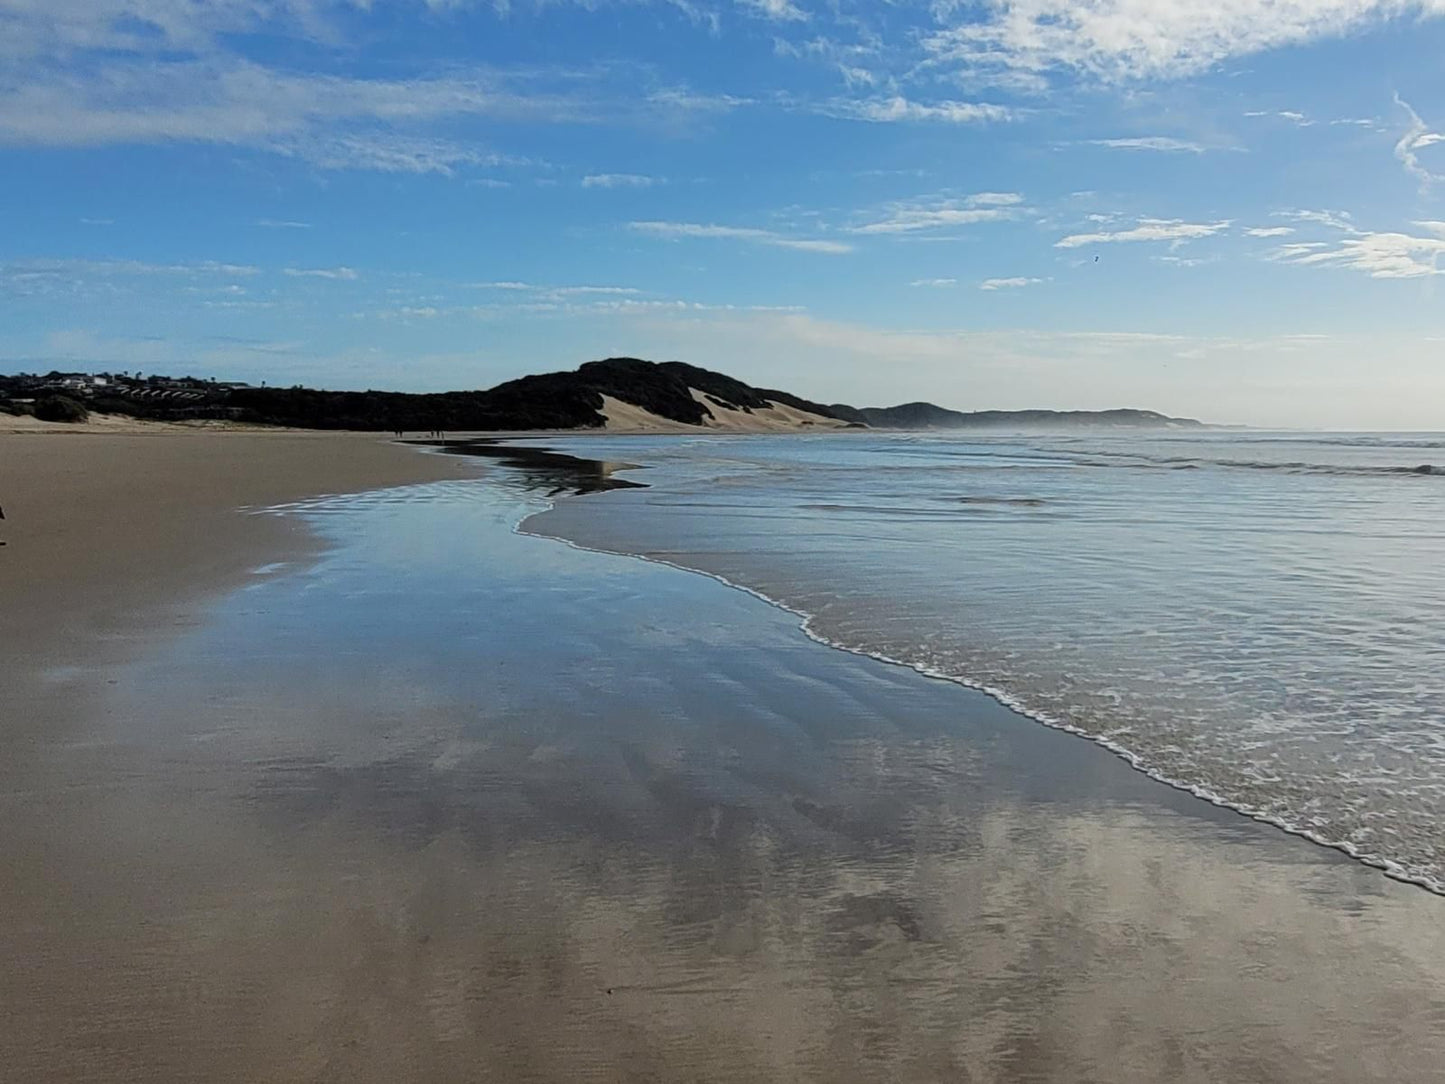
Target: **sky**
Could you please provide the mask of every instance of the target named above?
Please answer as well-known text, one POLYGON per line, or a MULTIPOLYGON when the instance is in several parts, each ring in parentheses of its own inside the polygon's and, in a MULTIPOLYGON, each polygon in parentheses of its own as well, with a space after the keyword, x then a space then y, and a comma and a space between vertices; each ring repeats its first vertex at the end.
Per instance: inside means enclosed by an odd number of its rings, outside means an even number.
POLYGON ((0 0, 0 371, 67 369, 141 371, 282 384, 423 391, 474 387, 615 354, 687 361, 826 402, 881 405, 923 398, 960 409, 1142 407, 1224 423, 1358 429, 1445 429, 1445 0, 447 0, 0 0))

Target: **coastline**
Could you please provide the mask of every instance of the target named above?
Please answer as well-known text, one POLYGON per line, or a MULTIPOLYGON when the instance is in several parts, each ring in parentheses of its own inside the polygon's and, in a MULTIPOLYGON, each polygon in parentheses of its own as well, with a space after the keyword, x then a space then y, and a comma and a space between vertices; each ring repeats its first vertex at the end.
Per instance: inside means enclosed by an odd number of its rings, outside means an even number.
MULTIPOLYGON (((817 645, 779 608, 694 571, 560 544, 526 530, 528 512, 607 477, 585 461, 504 455, 479 485, 419 485, 313 502, 297 477, 294 510, 268 517, 298 549, 222 554, 234 578, 171 608, 184 621, 148 638, 91 641, 126 657, 48 679, 75 711, 69 730, 24 747, 0 775, 9 881, 0 944, 20 965, 0 980, 1 1056, 27 1079, 478 1079, 917 1080, 1422 1080, 1441 1055, 1438 901, 1347 860, 1150 780, 1103 749, 1022 720, 981 693, 817 645), (278 555, 293 564, 258 577, 253 562, 278 555), (77 681, 97 694, 77 709, 77 681)), ((421 470, 477 472, 462 460, 390 448, 421 470)), ((615 498, 595 491, 572 506, 605 517, 615 498)))
POLYGON ((300 519, 248 514, 251 510, 308 498, 444 479, 474 477, 476 471, 461 458, 422 454, 373 434, 221 429, 146 424, 101 431, 76 431, 54 427, 0 433, 0 504, 7 516, 0 526, 0 596, 0 641, 7 645, 0 671, 15 725, 27 728, 48 724, 68 711, 47 673, 70 675, 64 685, 86 686, 85 675, 115 665, 155 641, 192 625, 204 604, 251 578, 257 569, 304 561, 318 553, 320 542, 300 519))
MULTIPOLYGON (((569 515, 565 506, 554 505, 529 517, 518 529, 588 551, 626 556, 706 577, 759 600, 796 618, 801 632, 816 643, 844 653, 902 668, 926 677, 979 692, 1030 723, 1077 738, 1104 749, 1145 778, 1233 815, 1239 816, 1337 854, 1376 871, 1391 880, 1437 896, 1445 896, 1445 883, 1440 877, 1302 821, 1223 793, 1211 783, 1183 780, 1156 766, 1129 744, 1051 713, 1006 687, 973 677, 966 671, 946 669, 841 637, 820 626, 820 613, 713 566, 711 551, 653 552, 645 549, 639 537, 626 537, 626 532, 597 532, 599 517, 582 514, 569 515)), ((645 494, 631 495, 640 501, 649 501, 645 494)), ((626 521, 620 514, 612 522, 626 521)))

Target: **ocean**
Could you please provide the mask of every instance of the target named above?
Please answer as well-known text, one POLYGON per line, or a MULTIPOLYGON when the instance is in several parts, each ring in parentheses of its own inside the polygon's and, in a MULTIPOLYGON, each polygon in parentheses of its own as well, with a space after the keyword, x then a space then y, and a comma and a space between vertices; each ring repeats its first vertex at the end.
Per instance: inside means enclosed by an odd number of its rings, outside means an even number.
POLYGON ((1152 776, 1378 865, 1396 877, 1445 891, 1445 436, 1438 434, 1322 434, 1221 431, 1146 434, 976 435, 863 433, 742 437, 581 437, 536 442, 574 455, 637 466, 614 475, 646 486, 564 499, 522 527, 591 548, 635 554, 711 574, 797 613, 814 639, 981 689, 1042 724, 1074 731, 1109 747, 1152 776))

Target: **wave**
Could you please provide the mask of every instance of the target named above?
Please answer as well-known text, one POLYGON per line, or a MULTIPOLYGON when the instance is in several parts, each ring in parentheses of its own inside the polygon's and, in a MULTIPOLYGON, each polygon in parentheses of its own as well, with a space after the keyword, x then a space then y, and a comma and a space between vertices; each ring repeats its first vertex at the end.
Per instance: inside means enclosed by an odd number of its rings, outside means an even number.
POLYGON ((562 535, 527 527, 532 520, 555 507, 558 500, 568 498, 552 494, 538 511, 526 513, 513 524, 514 533, 556 541, 582 551, 626 557, 702 576, 751 596, 799 619, 799 630, 811 640, 823 646, 898 667, 904 667, 931 679, 946 681, 982 693, 1013 712, 1044 726, 1088 740, 1118 756, 1134 769, 1160 783, 1343 854, 1392 878, 1445 897, 1445 874, 1379 853, 1348 839, 1333 837, 1307 822, 1232 797, 1210 782, 1193 782, 1174 777, 1150 764, 1146 755, 1106 735, 1088 729, 1033 704, 1012 690, 990 684, 966 674, 942 669, 919 660, 899 657, 862 645, 830 637, 816 628, 817 614, 715 572, 653 554, 588 545, 562 535))
POLYGON ((1347 464, 1300 461, 1256 460, 1179 456, 1150 456, 1133 453, 1092 452, 1093 461, 1084 460, 1085 465, 1102 467, 1196 469, 1212 467, 1243 470, 1273 471, 1282 473, 1318 475, 1410 477, 1445 476, 1445 465, 1426 463, 1407 465, 1347 464), (1105 458, 1121 460, 1103 462, 1097 461, 1105 458))

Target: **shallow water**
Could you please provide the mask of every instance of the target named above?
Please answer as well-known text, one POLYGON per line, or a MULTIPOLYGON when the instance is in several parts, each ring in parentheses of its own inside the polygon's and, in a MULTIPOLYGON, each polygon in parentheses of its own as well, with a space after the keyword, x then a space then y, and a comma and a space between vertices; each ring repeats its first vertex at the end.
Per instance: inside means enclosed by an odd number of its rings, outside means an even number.
MULTIPOLYGON (((7 867, 0 938, 1 1074, 20 1080, 569 1080, 1428 1081, 1445 1055, 1445 937, 1440 900, 1339 856, 1151 781, 1095 745, 1036 725, 972 691, 825 648, 800 635, 796 618, 702 576, 513 533, 559 481, 503 469, 484 482, 422 486, 295 507, 330 543, 325 557, 304 568, 268 568, 166 647, 114 672, 96 710, 6 765, 0 832, 7 867)), ((601 515, 618 492, 577 499, 601 515)))
POLYGON ((1445 471, 1445 438, 1440 435, 1206 434, 960 437, 858 434, 811 438, 587 438, 556 443, 581 455, 599 448, 650 468, 626 475, 651 487, 608 496, 605 510, 565 503, 530 526, 601 548, 647 554, 723 576, 811 616, 810 630, 827 641, 982 686, 1048 722, 1094 736, 1164 779, 1349 850, 1435 888, 1445 885, 1445 471))

